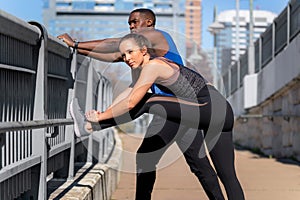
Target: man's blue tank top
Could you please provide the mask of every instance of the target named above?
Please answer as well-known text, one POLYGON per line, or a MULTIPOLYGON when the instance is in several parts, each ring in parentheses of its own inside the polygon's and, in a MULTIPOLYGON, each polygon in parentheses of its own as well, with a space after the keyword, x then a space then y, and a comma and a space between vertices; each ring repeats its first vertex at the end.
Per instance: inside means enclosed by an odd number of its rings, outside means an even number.
MULTIPOLYGON (((171 36, 166 32, 161 30, 156 30, 160 32, 161 32, 167 41, 169 48, 168 52, 164 55, 164 57, 174 62, 180 64, 178 65, 183 65, 183 61, 180 55, 179 54, 178 50, 171 36)), ((151 88, 152 92, 156 94, 167 96, 173 96, 173 94, 171 94, 161 91, 154 83, 151 88)))

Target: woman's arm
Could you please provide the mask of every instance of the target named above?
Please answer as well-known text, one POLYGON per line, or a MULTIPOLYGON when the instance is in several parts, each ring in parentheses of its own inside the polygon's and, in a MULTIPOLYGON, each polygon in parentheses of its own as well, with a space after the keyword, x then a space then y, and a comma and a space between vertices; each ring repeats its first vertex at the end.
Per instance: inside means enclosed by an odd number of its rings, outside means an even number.
POLYGON ((145 85, 140 87, 130 94, 124 99, 114 105, 110 106, 105 112, 99 114, 98 117, 98 121, 100 121, 116 117, 128 112, 133 108, 136 106, 136 105, 142 98, 147 92, 149 88, 150 88, 152 84, 147 84, 145 85))
POLYGON ((129 87, 126 89, 116 97, 112 103, 107 109, 108 109, 120 102, 120 101, 124 99, 131 93, 132 89, 133 88, 129 87))
POLYGON ((159 76, 159 70, 156 69, 158 68, 154 66, 150 66, 146 67, 146 65, 141 72, 140 76, 137 81, 135 85, 127 96, 119 101, 110 106, 106 111, 102 113, 93 111, 90 111, 86 113, 86 117, 88 121, 96 122, 104 120, 113 118, 121 115, 129 111, 136 106, 145 95, 151 86, 159 76))

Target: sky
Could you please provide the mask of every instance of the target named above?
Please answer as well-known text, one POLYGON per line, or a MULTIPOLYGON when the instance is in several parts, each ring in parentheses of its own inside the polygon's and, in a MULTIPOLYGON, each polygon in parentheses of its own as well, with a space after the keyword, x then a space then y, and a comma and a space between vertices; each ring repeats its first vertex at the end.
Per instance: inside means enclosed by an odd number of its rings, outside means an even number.
MULTIPOLYGON (((0 9, 21 19, 25 21, 36 21, 41 23, 43 22, 42 17, 42 8, 43 0, 0 0, 0 9)), ((202 39, 203 43, 202 48, 205 49, 211 49, 213 45, 213 38, 211 34, 207 31, 207 27, 213 22, 213 10, 215 5, 217 8, 217 14, 225 10, 236 9, 236 0, 202 0, 202 7, 203 11, 202 15, 203 19, 202 18, 203 28, 202 32, 203 34, 202 39)), ((253 0, 253 9, 267 10, 278 14, 286 7, 289 0, 253 0)), ((249 0, 240 0, 240 9, 249 9, 249 0)))

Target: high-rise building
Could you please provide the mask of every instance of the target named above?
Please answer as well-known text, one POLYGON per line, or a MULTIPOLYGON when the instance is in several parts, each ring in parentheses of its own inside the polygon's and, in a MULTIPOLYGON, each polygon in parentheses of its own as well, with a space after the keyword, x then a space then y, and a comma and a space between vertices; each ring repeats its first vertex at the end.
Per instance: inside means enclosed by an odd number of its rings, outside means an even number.
POLYGON ((131 11, 137 8, 148 8, 153 10, 157 16, 157 22, 156 27, 158 28, 163 27, 172 31, 176 27, 176 32, 184 33, 185 28, 184 25, 184 9, 177 9, 185 7, 185 0, 174 1, 172 0, 44 0, 43 13, 43 21, 48 30, 51 35, 58 35, 66 32, 72 34, 70 35, 80 40, 87 40, 112 37, 123 35, 129 32, 129 28, 127 22, 129 14, 131 11), (176 20, 173 20, 175 15, 176 20))
POLYGON ((200 47, 201 46, 202 34, 202 8, 201 4, 202 0, 186 0, 185 13, 185 23, 186 37, 190 40, 196 43, 196 45, 200 47))
MULTIPOLYGON (((240 10, 239 15, 238 42, 236 42, 236 10, 228 10, 222 12, 217 16, 216 21, 224 25, 224 28, 220 32, 216 34, 217 61, 217 66, 223 71, 227 70, 230 65, 236 60, 236 44, 238 47, 239 55, 243 55, 247 50, 249 44, 250 28, 250 14, 249 10, 240 10)), ((253 41, 256 41, 257 38, 259 38, 260 34, 264 32, 268 26, 272 23, 277 14, 268 11, 258 10, 253 10, 253 41)))
POLYGON ((210 82, 212 82, 212 74, 208 56, 201 48, 202 42, 202 0, 186 0, 185 7, 185 27, 186 47, 186 51, 187 61, 186 65, 190 68, 200 73, 210 82))

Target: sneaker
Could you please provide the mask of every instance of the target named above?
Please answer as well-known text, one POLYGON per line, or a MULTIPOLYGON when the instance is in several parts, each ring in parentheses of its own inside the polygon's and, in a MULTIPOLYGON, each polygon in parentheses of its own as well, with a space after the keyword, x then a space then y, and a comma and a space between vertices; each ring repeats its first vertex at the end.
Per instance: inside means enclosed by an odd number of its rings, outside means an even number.
POLYGON ((78 100, 77 98, 73 98, 70 104, 70 113, 74 121, 74 130, 75 134, 77 137, 81 137, 85 136, 90 135, 85 129, 85 124, 86 120, 84 114, 80 108, 79 103, 78 105, 78 100))

